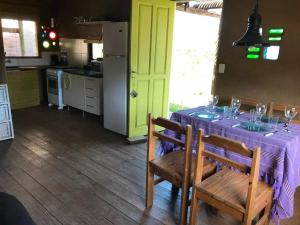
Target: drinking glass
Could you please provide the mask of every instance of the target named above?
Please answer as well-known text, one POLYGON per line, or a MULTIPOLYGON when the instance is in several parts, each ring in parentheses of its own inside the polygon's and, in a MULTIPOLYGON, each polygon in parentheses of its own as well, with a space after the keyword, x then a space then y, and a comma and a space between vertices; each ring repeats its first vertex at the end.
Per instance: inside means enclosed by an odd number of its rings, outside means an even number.
POLYGON ((232 97, 231 103, 231 107, 233 115, 234 115, 234 119, 237 119, 237 116, 239 109, 241 105, 241 99, 234 97, 232 97))
POLYGON ((208 103, 207 108, 207 112, 209 112, 209 113, 213 111, 213 102, 210 100, 208 103))
POLYGON ((258 121, 261 121, 262 118, 265 114, 267 110, 267 105, 262 103, 258 103, 256 106, 256 113, 258 121))
POLYGON ((268 119, 268 127, 273 130, 277 130, 277 126, 279 121, 279 116, 276 116, 272 115, 274 116, 269 116, 268 119))
POLYGON ((248 126, 249 130, 253 130, 255 128, 256 120, 257 120, 256 111, 255 109, 251 109, 249 113, 249 124, 248 126))
POLYGON ((223 107, 224 117, 226 119, 230 119, 231 117, 232 110, 229 106, 225 106, 223 107))
POLYGON ((215 95, 214 95, 212 99, 213 110, 214 108, 215 110, 216 105, 217 105, 219 100, 219 96, 215 95))
POLYGON ((285 110, 284 114, 287 119, 287 121, 284 126, 285 128, 284 130, 287 132, 291 132, 288 127, 293 118, 297 115, 297 112, 295 107, 288 105, 290 106, 287 106, 286 105, 285 110))

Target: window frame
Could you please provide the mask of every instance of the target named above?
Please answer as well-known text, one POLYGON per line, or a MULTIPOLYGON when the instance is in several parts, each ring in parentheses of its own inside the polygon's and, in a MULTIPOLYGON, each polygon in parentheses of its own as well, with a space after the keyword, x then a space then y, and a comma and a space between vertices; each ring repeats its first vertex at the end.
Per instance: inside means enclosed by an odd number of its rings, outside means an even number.
MULTIPOLYGON (((40 23, 39 19, 35 18, 25 18, 9 17, 4 15, 0 17, 0 20, 3 19, 21 20, 25 20, 34 21, 36 25, 37 46, 38 49, 37 50, 38 55, 36 56, 6 56, 5 54, 5 59, 34 59, 41 58, 41 38, 40 40, 41 30, 38 28, 40 27, 40 23)), ((4 39, 3 38, 3 32, 5 32, 5 30, 19 30, 15 28, 4 28, 2 27, 2 23, 0 22, 1 31, 0 36, 1 34, 0 38, 4 39)), ((5 51, 4 44, 3 42, 3 48, 5 53, 5 51)))
MULTIPOLYGON (((97 42, 93 43, 88 43, 88 59, 89 61, 94 60, 96 59, 93 59, 93 44, 102 44, 103 46, 103 42, 97 42)), ((102 58, 104 57, 103 55, 102 58)))

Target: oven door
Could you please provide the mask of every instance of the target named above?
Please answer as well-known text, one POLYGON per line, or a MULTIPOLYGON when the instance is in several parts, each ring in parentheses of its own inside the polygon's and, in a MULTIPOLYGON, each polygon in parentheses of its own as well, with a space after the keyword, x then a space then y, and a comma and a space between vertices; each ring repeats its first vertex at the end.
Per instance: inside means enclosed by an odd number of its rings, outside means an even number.
POLYGON ((48 94, 58 95, 58 78, 59 77, 48 74, 47 77, 47 86, 48 94))

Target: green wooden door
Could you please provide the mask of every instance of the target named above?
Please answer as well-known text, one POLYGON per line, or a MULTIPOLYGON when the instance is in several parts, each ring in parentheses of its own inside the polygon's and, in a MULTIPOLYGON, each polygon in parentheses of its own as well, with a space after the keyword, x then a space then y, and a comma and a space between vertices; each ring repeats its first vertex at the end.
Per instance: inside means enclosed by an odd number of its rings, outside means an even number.
POLYGON ((131 63, 129 109, 129 137, 144 135, 147 133, 147 114, 151 112, 156 116, 162 116, 166 117, 168 112, 169 83, 170 77, 171 60, 174 18, 175 10, 175 2, 168 0, 132 0, 131 43, 131 63))

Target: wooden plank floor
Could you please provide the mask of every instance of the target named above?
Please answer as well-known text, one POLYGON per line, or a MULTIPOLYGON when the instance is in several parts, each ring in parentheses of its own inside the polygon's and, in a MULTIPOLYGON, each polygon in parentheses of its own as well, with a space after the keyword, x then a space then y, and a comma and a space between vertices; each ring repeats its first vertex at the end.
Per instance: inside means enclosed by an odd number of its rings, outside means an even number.
MULTIPOLYGON (((89 115, 82 119, 81 113, 75 110, 67 111, 58 111, 54 108, 38 107, 29 109, 13 111, 16 138, 12 141, 0 142, 0 190, 16 196, 25 206, 30 213, 37 225, 74 225, 147 224, 151 225, 162 224, 177 224, 180 205, 180 196, 172 196, 170 184, 164 182, 156 186, 154 205, 151 210, 144 210, 146 144, 127 145, 124 139, 118 135, 101 128, 99 118, 89 115)), ((220 213, 217 215, 201 207, 199 225, 229 225, 240 224, 227 216, 220 213)), ((283 222, 284 225, 295 225, 300 223, 300 190, 297 191, 295 206, 295 216, 291 219, 283 222)))

